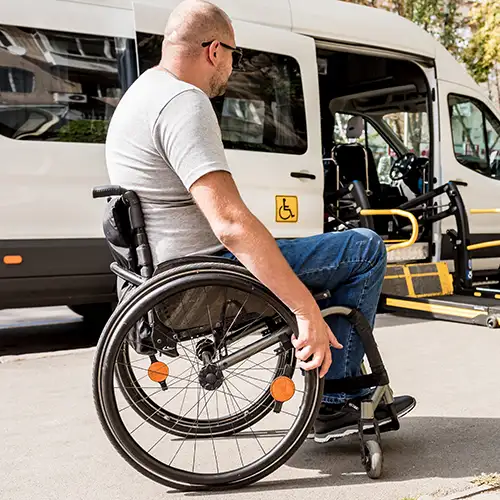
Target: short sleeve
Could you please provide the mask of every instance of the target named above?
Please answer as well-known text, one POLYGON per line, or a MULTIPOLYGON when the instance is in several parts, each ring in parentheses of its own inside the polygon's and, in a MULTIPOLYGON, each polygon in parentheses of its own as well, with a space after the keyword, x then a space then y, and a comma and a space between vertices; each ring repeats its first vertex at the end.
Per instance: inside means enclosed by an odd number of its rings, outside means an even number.
POLYGON ((177 174, 188 191, 193 183, 207 173, 220 170, 230 172, 227 162, 221 137, 220 128, 216 116, 209 99, 203 92, 195 89, 188 89, 177 95, 163 108, 153 126, 153 141, 159 153, 177 174))

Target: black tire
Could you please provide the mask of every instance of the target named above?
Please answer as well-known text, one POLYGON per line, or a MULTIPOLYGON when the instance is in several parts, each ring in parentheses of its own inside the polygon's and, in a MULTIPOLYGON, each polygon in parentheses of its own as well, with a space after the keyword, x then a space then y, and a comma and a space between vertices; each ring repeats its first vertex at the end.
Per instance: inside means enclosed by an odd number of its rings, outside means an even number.
POLYGON ((98 345, 94 361, 93 374, 93 391, 94 401, 101 424, 109 440, 125 460, 139 472, 157 482, 181 490, 235 488, 252 483, 270 474, 288 460, 306 438, 319 408, 323 387, 323 379, 319 378, 317 370, 304 373, 304 383, 303 398, 296 421, 287 431, 284 439, 262 458, 240 468, 219 474, 193 473, 167 466, 150 455, 133 440, 121 420, 117 409, 113 391, 113 379, 115 362, 119 354, 120 348, 131 324, 135 323, 149 310, 172 293, 198 285, 217 284, 249 290, 263 298, 285 318, 292 332, 296 332, 295 318, 285 306, 261 284, 240 266, 229 264, 217 264, 206 262, 201 262, 168 270, 152 278, 129 295, 117 308, 106 325, 98 345))

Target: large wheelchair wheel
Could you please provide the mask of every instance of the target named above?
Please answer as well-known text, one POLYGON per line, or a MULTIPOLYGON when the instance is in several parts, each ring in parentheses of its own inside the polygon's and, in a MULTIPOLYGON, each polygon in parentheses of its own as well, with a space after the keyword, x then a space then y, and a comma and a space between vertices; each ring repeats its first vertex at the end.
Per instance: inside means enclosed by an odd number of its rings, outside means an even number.
POLYGON ((225 263, 199 262, 169 269, 155 276, 132 292, 115 310, 101 335, 94 362, 93 383, 94 399, 102 426, 114 447, 136 469, 157 482, 182 490, 244 486, 266 476, 278 468, 297 450, 308 434, 321 401, 323 383, 316 370, 302 373, 295 369, 295 357, 289 336, 297 332, 294 316, 281 302, 241 266, 225 263), (154 319, 153 355, 138 355, 128 342, 130 329, 145 317, 154 319))

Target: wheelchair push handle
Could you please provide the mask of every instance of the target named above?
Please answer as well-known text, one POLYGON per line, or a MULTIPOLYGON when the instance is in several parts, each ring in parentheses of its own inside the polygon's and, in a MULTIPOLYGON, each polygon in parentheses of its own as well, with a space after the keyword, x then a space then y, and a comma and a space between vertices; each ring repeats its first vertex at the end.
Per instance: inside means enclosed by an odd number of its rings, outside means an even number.
POLYGON ((124 194, 126 190, 120 186, 116 185, 107 185, 103 186, 94 187, 92 191, 93 198, 100 198, 114 196, 120 196, 124 194))

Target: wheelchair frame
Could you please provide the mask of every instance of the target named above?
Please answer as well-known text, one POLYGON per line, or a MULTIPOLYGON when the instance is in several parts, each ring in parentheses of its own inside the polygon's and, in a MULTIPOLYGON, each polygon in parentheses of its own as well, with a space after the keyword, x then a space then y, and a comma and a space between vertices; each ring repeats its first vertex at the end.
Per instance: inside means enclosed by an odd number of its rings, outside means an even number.
MULTIPOLYGON (((363 388, 375 388, 373 394, 361 403, 361 416, 358 427, 362 463, 369 478, 378 478, 382 475, 383 458, 380 433, 392 430, 398 430, 400 426, 397 414, 393 407, 393 395, 389 383, 389 379, 369 323, 357 309, 341 306, 334 306, 322 309, 323 317, 334 315, 342 316, 353 325, 362 341, 371 370, 369 374, 363 362, 360 376, 336 380, 320 381, 329 392, 345 392, 350 393, 363 388), (375 417, 375 410, 384 398, 391 415, 391 422, 383 426, 381 430, 375 417), (374 439, 367 438, 370 434, 375 435, 374 439)), ((154 269, 151 251, 148 241, 144 219, 139 198, 136 193, 118 186, 101 186, 93 189, 93 198, 107 197, 110 202, 113 197, 119 197, 127 209, 127 221, 121 221, 121 227, 129 227, 131 245, 126 249, 133 253, 136 268, 127 268, 115 261, 109 266, 112 272, 135 289, 120 303, 107 324, 112 324, 113 316, 121 313, 127 307, 133 307, 135 298, 145 286, 163 274, 179 268, 185 268, 185 275, 196 273, 196 265, 213 263, 217 273, 217 266, 229 261, 235 267, 235 262, 215 256, 181 258, 170 261, 154 269)), ((290 339, 292 333, 289 326, 279 329, 232 354, 222 357, 215 363, 211 363, 215 370, 222 372, 242 361, 276 344, 280 344, 281 353, 293 349, 290 339)), ((199 489, 201 484, 184 485, 176 484, 166 479, 153 476, 136 464, 128 460, 139 471, 155 480, 179 489, 199 489)), ((251 483, 272 472, 276 467, 271 467, 261 474, 239 483, 211 484, 210 489, 239 486, 251 483)), ((94 399, 96 403, 102 398, 99 369, 94 366, 94 399)), ((153 327, 154 319, 152 311, 148 311, 148 316, 146 321, 152 341, 154 341, 153 327)), ((304 440, 319 409, 319 402, 315 408, 310 408, 309 427, 304 435, 304 440)), ((102 417, 102 410, 98 407, 99 416, 108 436, 116 447, 111 432, 105 427, 110 425, 102 417)), ((241 266, 241 272, 262 286, 270 296, 279 301, 272 293, 255 279, 251 274, 241 266)), ((327 290, 315 295, 317 301, 328 299, 331 295, 327 290)), ((116 246, 121 246, 106 238, 112 253, 116 258, 116 246)), ((274 407, 275 412, 279 413, 282 403, 276 401, 274 407)), ((107 341, 101 337, 100 345, 107 341)), ((151 362, 157 361, 153 354, 151 362)))

